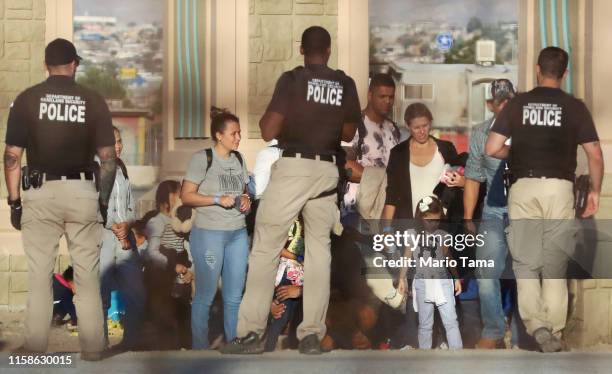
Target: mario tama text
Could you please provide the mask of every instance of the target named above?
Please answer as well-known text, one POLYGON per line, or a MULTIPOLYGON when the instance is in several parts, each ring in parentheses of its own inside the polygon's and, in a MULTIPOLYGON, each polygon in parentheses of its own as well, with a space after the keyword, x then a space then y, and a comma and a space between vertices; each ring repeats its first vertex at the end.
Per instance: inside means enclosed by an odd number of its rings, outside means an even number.
POLYGON ((460 252, 469 247, 476 246, 481 248, 484 244, 484 234, 457 234, 453 235, 449 233, 429 233, 424 231, 418 232, 411 230, 405 230, 392 233, 377 234, 373 236, 373 250, 379 252, 386 248, 399 248, 408 247, 413 251, 418 247, 436 247, 443 246, 451 248, 451 247, 460 252))
POLYGON ((379 268, 461 268, 469 268, 473 269, 480 268, 495 268, 495 260, 490 260, 472 259, 461 255, 458 259, 455 259, 446 257, 442 258, 426 257, 410 258, 412 257, 402 257, 395 259, 389 259, 381 257, 376 257, 372 260, 374 267, 379 268))

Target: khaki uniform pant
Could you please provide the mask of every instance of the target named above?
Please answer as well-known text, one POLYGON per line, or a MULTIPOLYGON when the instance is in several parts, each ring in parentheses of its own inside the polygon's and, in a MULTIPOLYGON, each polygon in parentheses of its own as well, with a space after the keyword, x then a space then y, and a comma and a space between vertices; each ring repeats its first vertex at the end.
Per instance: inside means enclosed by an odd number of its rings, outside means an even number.
POLYGON ((510 189, 508 205, 510 221, 508 232, 508 243, 513 259, 513 267, 517 280, 519 312, 529 334, 542 327, 548 328, 558 336, 565 327, 567 314, 568 296, 566 274, 568 259, 574 252, 576 230, 574 216, 574 200, 572 183, 566 180, 551 178, 521 178, 510 189))
POLYGON ((297 330, 297 338, 301 339, 311 334, 317 334, 321 340, 326 332, 325 320, 329 299, 331 254, 330 249, 332 228, 340 216, 336 204, 336 194, 320 198, 313 199, 321 193, 336 188, 338 180, 338 171, 336 166, 330 162, 296 158, 281 158, 273 165, 270 181, 262 197, 257 213, 253 247, 250 257, 245 293, 240 307, 237 331, 237 336, 242 337, 252 331, 261 336, 265 331, 274 291, 274 282, 279 263, 280 253, 286 243, 290 226, 301 212, 304 220, 305 234, 305 251, 303 301, 303 320, 297 330))
POLYGON ((47 348, 53 305, 52 278, 61 235, 66 237, 73 268, 76 289, 75 302, 79 327, 79 336, 82 352, 101 352, 104 348, 103 314, 100 294, 99 275, 99 263, 102 228, 98 205, 98 194, 92 181, 82 180, 46 181, 40 189, 31 189, 23 192, 22 238, 28 262, 29 288, 25 326, 25 349, 44 352, 47 348))

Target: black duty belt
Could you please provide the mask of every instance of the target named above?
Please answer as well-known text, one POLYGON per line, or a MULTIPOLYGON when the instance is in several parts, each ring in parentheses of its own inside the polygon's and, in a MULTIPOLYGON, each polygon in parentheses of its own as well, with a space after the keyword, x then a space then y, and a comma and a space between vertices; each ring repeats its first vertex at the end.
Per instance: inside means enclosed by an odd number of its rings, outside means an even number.
POLYGON ((45 173, 45 180, 47 181, 66 180, 94 180, 94 176, 93 172, 81 172, 77 173, 73 173, 64 175, 59 175, 47 173, 45 173))
POLYGON ((298 158, 303 158, 308 159, 325 161, 329 162, 336 163, 336 156, 334 155, 323 154, 319 154, 312 152, 300 152, 284 150, 281 157, 298 158))
POLYGON ((545 171, 530 169, 525 170, 518 170, 512 172, 514 179, 525 178, 551 178, 562 179, 567 180, 574 183, 575 177, 573 174, 568 174, 552 171, 545 171))

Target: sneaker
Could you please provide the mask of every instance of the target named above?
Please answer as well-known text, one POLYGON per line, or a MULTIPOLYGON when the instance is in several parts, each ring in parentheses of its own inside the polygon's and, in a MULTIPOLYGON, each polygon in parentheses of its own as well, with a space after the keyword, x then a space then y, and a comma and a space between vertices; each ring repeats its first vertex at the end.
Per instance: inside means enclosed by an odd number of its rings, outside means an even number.
POLYGON ((562 350, 562 345, 560 340, 554 336, 548 328, 542 327, 534 331, 533 336, 536 341, 540 347, 541 351, 545 353, 558 352, 562 350))
POLYGON ((223 354, 260 354, 264 352, 264 347, 260 338, 255 332, 249 332, 245 337, 241 338, 236 338, 231 342, 225 345, 220 351, 223 354))
POLYGON ((490 350, 502 348, 504 343, 503 340, 499 339, 481 338, 476 344, 475 348, 478 349, 483 349, 490 350))
POLYGON ((322 353, 319 340, 316 334, 311 334, 299 341, 299 352, 303 354, 312 355, 317 355, 322 353))
POLYGON ((80 359, 86 361, 99 361, 103 359, 103 353, 101 352, 81 352, 80 359))

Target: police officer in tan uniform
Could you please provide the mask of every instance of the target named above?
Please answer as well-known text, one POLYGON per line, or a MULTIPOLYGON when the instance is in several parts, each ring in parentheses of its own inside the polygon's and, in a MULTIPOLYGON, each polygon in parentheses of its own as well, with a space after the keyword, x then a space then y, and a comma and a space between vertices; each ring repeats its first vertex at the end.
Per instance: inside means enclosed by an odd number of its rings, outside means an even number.
POLYGON ((45 62, 49 75, 47 80, 22 92, 11 106, 7 127, 4 166, 11 210, 11 222, 16 229, 21 229, 24 249, 28 263, 29 290, 25 322, 25 344, 22 350, 30 352, 44 352, 47 348, 53 303, 51 283, 60 238, 65 235, 74 271, 76 290, 75 302, 79 321, 79 337, 82 351, 81 358, 85 360, 98 360, 102 358, 104 343, 103 319, 99 279, 99 261, 102 226, 116 171, 114 137, 109 109, 101 96, 75 83, 75 75, 80 59, 73 44, 65 39, 55 39, 45 48, 45 62), (100 171, 95 181, 94 157, 97 153, 101 161, 100 171), (21 161, 24 150, 27 150, 27 168, 22 174, 21 161), (20 190, 20 181, 23 177, 23 191, 20 190))
POLYGON ((537 65, 538 86, 532 90, 518 95, 507 104, 497 117, 488 135, 486 150, 486 155, 509 160, 512 184, 508 196, 508 211, 510 222, 507 238, 517 282, 519 312, 529 334, 533 336, 543 352, 556 352, 562 349, 561 336, 566 323, 568 300, 566 273, 568 261, 575 249, 575 217, 573 186, 577 161, 577 146, 581 145, 587 156, 592 186, 584 216, 592 216, 598 211, 603 174, 603 158, 598 136, 591 115, 583 102, 562 91, 561 86, 566 75, 569 59, 567 52, 557 47, 547 47, 540 52, 537 65), (511 138, 511 145, 505 145, 507 138, 511 138))
POLYGON ((331 253, 330 248, 332 228, 339 218, 336 189, 339 177, 337 155, 341 140, 351 141, 361 120, 360 106, 354 81, 342 71, 330 69, 327 65, 330 54, 331 39, 329 33, 321 27, 314 26, 304 30, 300 47, 306 64, 284 73, 278 81, 271 101, 260 123, 263 138, 267 141, 277 138, 283 155, 274 165, 269 183, 261 199, 256 219, 253 250, 250 256, 245 294, 240 307, 236 339, 224 348, 223 353, 263 353, 261 339, 266 327, 280 253, 286 241, 289 228, 301 212, 305 223, 305 254, 303 300, 303 320, 297 329, 300 353, 309 354, 321 353, 319 342, 326 333, 325 319, 329 298, 331 253))

